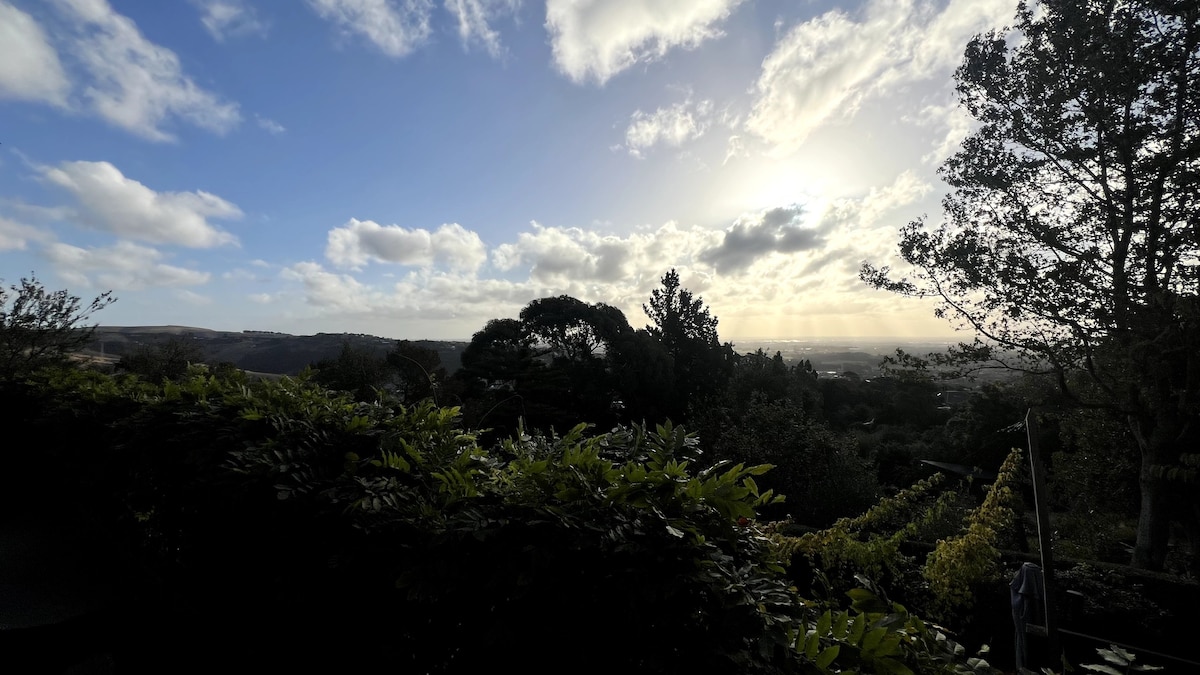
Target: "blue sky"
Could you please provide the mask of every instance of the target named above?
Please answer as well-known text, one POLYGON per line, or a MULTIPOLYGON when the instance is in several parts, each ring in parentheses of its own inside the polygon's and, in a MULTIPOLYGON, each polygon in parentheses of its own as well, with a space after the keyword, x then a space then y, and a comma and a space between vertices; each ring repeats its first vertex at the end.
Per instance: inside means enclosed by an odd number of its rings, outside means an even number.
POLYGON ((647 323, 640 305, 672 266, 718 315, 722 339, 848 336, 937 336, 951 333, 926 304, 869 290, 856 278, 860 261, 893 262, 898 228, 924 213, 936 220, 944 187, 934 172, 970 130, 970 121, 955 104, 952 74, 971 35, 1009 23, 1016 2, 993 0, 822 2, 727 0, 160 0, 0 0, 0 277, 9 284, 33 271, 48 286, 87 296, 111 289, 120 300, 95 318, 108 325, 180 325, 293 332, 364 332, 392 337, 466 339, 490 318, 510 317, 533 298, 562 294, 620 306, 636 327, 647 323))

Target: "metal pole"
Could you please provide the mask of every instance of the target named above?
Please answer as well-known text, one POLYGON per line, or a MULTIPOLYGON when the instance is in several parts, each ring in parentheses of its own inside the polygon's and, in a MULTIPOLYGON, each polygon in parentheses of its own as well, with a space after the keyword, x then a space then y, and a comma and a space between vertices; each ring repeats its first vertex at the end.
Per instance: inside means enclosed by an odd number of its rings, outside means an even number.
POLYGON ((1030 451, 1030 464, 1034 493, 1035 511, 1037 515, 1039 547, 1043 577, 1044 620, 1047 640, 1047 647, 1050 658, 1059 659, 1058 639, 1053 608, 1053 567, 1052 538, 1049 520, 1049 496, 1045 483, 1045 470, 1040 454, 1038 438, 1038 427, 1033 408, 1029 408, 1025 420, 1030 451))

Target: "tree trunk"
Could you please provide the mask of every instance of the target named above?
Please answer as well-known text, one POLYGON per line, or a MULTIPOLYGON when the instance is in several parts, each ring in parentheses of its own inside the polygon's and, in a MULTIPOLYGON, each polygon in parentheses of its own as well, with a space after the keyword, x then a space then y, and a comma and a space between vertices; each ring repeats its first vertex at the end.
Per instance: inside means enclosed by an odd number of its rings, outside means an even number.
POLYGON ((1169 490, 1163 478, 1154 475, 1153 466, 1158 463, 1153 455, 1143 449, 1143 453, 1139 478, 1141 501, 1136 534, 1136 542, 1131 563, 1136 568, 1159 571, 1163 569, 1165 563, 1170 530, 1170 521, 1169 490))
POLYGON ((1179 461, 1178 433, 1182 421, 1171 414, 1171 408, 1160 404, 1152 417, 1129 416, 1128 423, 1141 452, 1141 461, 1139 473, 1139 485, 1141 496, 1136 542, 1131 564, 1138 568, 1161 571, 1166 561, 1172 516, 1172 488, 1163 471, 1179 461))

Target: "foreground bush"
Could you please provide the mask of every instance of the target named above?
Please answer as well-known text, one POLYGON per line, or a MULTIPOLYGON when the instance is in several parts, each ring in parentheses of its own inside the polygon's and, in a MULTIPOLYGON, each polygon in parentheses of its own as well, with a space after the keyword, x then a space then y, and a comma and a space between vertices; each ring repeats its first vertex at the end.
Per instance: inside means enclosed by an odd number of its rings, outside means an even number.
POLYGON ((783 573, 771 544, 752 523, 757 509, 779 499, 754 483, 769 466, 719 465, 696 471, 691 464, 696 440, 679 428, 623 428, 592 436, 583 425, 558 438, 520 434, 490 449, 481 448, 453 408, 358 402, 293 379, 249 387, 200 374, 160 386, 69 370, 0 387, 7 423, 31 430, 41 446, 8 449, 5 456, 6 517, 22 517, 52 508, 65 517, 85 519, 111 548, 112 573, 119 589, 111 610, 113 652, 122 672, 191 666, 322 667, 345 671, 380 666, 415 672, 462 672, 511 665, 530 671, 768 673, 843 671, 948 672, 973 668, 940 632, 862 590, 849 609, 799 598, 783 573))

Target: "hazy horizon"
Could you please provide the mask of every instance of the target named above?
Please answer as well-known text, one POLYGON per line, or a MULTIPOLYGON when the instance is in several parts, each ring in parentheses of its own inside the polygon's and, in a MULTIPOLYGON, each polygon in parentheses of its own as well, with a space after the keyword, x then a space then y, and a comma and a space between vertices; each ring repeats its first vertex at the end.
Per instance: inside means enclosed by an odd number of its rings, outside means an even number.
MULTIPOLYGON (((848 349, 860 345, 874 349, 908 345, 950 345, 959 341, 937 336, 900 337, 896 336, 803 336, 781 337, 738 337, 730 339, 721 336, 722 342, 731 342, 739 352, 742 348, 752 351, 761 346, 770 345, 800 347, 807 345, 818 345, 822 346, 845 345, 848 349)), ((185 332, 189 330, 209 330, 228 333, 280 333, 284 332, 249 328, 240 330, 220 330, 202 326, 176 324, 160 325, 119 325, 100 323, 97 328, 115 330, 170 328, 185 332)), ((471 342, 471 336, 435 338, 419 336, 407 336, 399 337, 350 331, 322 331, 308 334, 286 333, 293 336, 302 337, 320 334, 364 334, 391 340, 432 341, 467 343, 471 342)))

